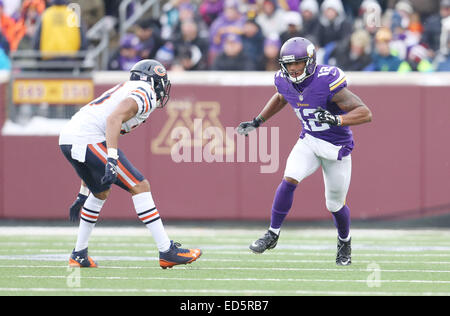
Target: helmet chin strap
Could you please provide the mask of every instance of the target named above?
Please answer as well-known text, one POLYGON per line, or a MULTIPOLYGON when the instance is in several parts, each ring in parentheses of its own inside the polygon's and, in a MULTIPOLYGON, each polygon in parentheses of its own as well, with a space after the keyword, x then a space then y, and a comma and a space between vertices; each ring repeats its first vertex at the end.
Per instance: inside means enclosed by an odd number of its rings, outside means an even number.
MULTIPOLYGON (((306 63, 305 68, 302 74, 303 75, 301 75, 297 77, 292 77, 289 73, 289 78, 293 83, 298 84, 302 82, 307 78, 312 75, 312 73, 307 75, 307 68, 311 63, 311 59, 308 59, 306 63)), ((314 74, 314 71, 313 72, 314 74)))
POLYGON ((293 82, 297 84, 300 83, 306 79, 306 71, 304 71, 303 74, 297 77, 293 77, 290 75, 289 74, 289 79, 293 82))

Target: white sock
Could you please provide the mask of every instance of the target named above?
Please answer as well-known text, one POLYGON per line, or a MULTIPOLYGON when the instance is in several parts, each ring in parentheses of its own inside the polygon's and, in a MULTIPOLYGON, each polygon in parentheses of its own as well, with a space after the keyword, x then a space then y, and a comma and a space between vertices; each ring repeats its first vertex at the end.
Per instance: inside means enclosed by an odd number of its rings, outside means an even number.
POLYGON ((348 242, 351 238, 350 234, 346 237, 348 238, 342 239, 342 238, 338 236, 339 239, 344 242, 348 242))
POLYGON ((101 200, 97 198, 92 194, 90 194, 87 199, 81 211, 81 216, 79 227, 77 242, 75 247, 75 251, 79 251, 84 249, 88 247, 89 238, 96 223, 100 212, 105 200, 101 200))
POLYGON ((160 252, 164 252, 170 249, 170 240, 165 230, 157 209, 153 200, 151 192, 142 192, 144 193, 137 194, 132 197, 136 212, 139 218, 146 226, 150 231, 160 252))
POLYGON ((280 228, 273 228, 271 227, 268 229, 277 235, 279 235, 280 231, 280 228))

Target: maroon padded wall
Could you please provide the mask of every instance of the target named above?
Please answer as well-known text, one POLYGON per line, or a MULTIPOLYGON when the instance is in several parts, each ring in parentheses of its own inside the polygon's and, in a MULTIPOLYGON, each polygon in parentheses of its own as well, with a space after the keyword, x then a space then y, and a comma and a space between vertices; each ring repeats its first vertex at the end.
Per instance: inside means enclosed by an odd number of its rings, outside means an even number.
MULTIPOLYGON (((282 178, 286 159, 300 132, 300 125, 292 110, 287 107, 265 125, 272 136, 270 128, 279 128, 279 167, 276 173, 260 173, 260 167, 265 164, 258 158, 256 162, 251 162, 247 151, 244 162, 174 162, 169 154, 163 153, 169 134, 163 134, 166 127, 175 122, 171 128, 192 122, 196 118, 203 118, 204 125, 219 122, 222 128, 234 127, 242 121, 251 119, 257 114, 274 91, 273 87, 257 86, 218 86, 174 85, 169 108, 153 112, 148 122, 120 140, 120 146, 135 165, 150 181, 154 198, 164 219, 268 219, 275 190, 282 178)), ((356 145, 352 157, 353 161, 352 180, 347 200, 354 219, 423 215, 450 210, 450 148, 448 138, 450 134, 450 105, 448 101, 448 87, 416 86, 352 86, 351 90, 358 94, 373 111, 373 123, 353 127, 356 145)), ((79 180, 59 150, 57 137, 34 137, 2 136, 0 140, 1 191, 0 218, 66 218, 69 206, 78 193, 79 180)), ((318 171, 299 185, 289 220, 314 220, 331 218, 325 207, 322 174, 318 171)), ((132 219, 136 217, 130 196, 116 186, 102 211, 102 218, 115 219, 132 219)), ((96 86, 97 95, 111 85, 96 86)), ((248 151, 250 137, 244 140, 248 151)))

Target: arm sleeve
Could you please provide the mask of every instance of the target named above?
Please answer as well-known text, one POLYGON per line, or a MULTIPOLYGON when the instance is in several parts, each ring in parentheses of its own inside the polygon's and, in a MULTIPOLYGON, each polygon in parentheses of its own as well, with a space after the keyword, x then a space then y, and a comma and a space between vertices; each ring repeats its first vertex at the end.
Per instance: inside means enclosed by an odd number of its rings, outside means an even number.
POLYGON ((347 87, 347 79, 345 74, 346 73, 337 67, 333 67, 335 68, 330 71, 330 74, 328 79, 329 91, 329 95, 328 99, 330 100, 332 99, 334 95, 344 88, 347 87))
POLYGON ((132 89, 128 95, 128 97, 133 98, 136 102, 138 106, 138 115, 143 115, 151 111, 155 104, 154 105, 155 99, 156 99, 148 85, 146 86, 142 84, 137 86, 132 89))

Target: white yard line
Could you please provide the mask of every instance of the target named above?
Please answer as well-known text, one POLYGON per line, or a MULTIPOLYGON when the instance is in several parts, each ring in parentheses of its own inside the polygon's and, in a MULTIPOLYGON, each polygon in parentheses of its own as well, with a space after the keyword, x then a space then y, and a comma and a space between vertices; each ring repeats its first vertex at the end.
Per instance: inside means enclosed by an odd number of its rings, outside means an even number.
MULTIPOLYGON (((314 271, 321 272, 325 271, 332 272, 341 272, 345 273, 352 272, 365 272, 363 273, 371 272, 364 268, 352 268, 348 267, 336 268, 303 268, 285 267, 279 268, 271 267, 273 268, 265 267, 231 267, 227 266, 219 267, 179 266, 174 269, 183 269, 195 271, 210 270, 215 270, 222 271, 226 270, 247 271, 255 270, 256 271, 314 271)), ((406 273, 450 273, 450 270, 438 270, 416 269, 382 269, 380 266, 379 272, 406 273)), ((120 269, 125 270, 148 269, 161 269, 155 262, 155 266, 103 266, 99 265, 98 269, 120 269)), ((44 266, 38 265, 0 265, 0 268, 60 268, 67 269, 67 266, 59 265, 48 265, 44 266)))
MULTIPOLYGON (((328 257, 328 259, 264 259, 261 257, 255 259, 249 258, 242 259, 206 258, 203 256, 201 260, 203 262, 219 262, 252 263, 312 263, 310 264, 319 263, 328 263, 332 262, 330 254, 325 254, 324 257, 328 257)), ((145 256, 124 256, 123 253, 134 253, 132 252, 108 251, 96 251, 96 253, 121 254, 117 256, 109 256, 99 255, 93 256, 95 260, 104 262, 109 261, 154 261, 159 259, 155 256, 157 252, 151 252, 151 255, 145 256)), ((0 260, 24 261, 25 260, 52 261, 64 261, 68 259, 69 254, 61 254, 60 252, 53 254, 16 255, 0 255, 0 260)), ((407 264, 444 265, 450 265, 450 261, 427 261, 419 260, 416 254, 416 258, 414 261, 408 260, 362 260, 358 259, 354 262, 367 264, 371 263, 382 264, 407 264)), ((251 257, 257 257, 255 254, 251 257)))
POLYGON ((223 294, 234 295, 341 295, 384 295, 388 296, 399 295, 405 296, 410 295, 415 295, 430 296, 434 295, 439 296, 446 296, 450 295, 450 292, 397 292, 375 291, 359 291, 355 292, 349 291, 318 291, 296 290, 291 291, 287 290, 235 290, 213 289, 131 289, 133 288, 125 289, 87 288, 0 288, 0 292, 43 293, 64 293, 68 292, 77 293, 86 293, 90 292, 101 293, 106 293, 129 294, 134 293, 138 294, 153 293, 161 295, 162 293, 175 294, 187 294, 208 295, 215 294, 219 295, 223 294))
MULTIPOLYGON (((206 237, 220 236, 224 234, 231 236, 251 236, 256 237, 263 233, 266 227, 256 228, 232 228, 214 227, 210 228, 200 227, 189 227, 166 224, 165 227, 169 235, 178 236, 208 236, 206 237)), ((53 236, 57 235, 66 236, 76 236, 79 227, 51 226, 0 226, 0 236, 28 236, 32 235, 45 236, 53 236)), ((450 229, 357 229, 352 229, 352 235, 385 239, 387 238, 404 236, 410 238, 415 235, 425 235, 430 234, 432 237, 438 234, 442 236, 450 237, 450 229)), ((148 230, 144 226, 140 227, 108 227, 96 226, 93 236, 115 236, 149 236, 148 230)), ((309 237, 313 238, 322 237, 336 236, 336 229, 297 228, 299 229, 287 228, 282 231, 287 235, 294 234, 301 237, 309 237)))
MULTIPOLYGON (((173 277, 127 277, 105 276, 97 276, 92 277, 88 276, 80 276, 81 279, 115 280, 151 280, 174 281, 192 281, 196 282, 201 281, 210 281, 214 282, 219 281, 228 281, 232 282, 236 281, 279 282, 299 282, 330 283, 368 283, 367 279, 360 280, 356 279, 315 279, 293 278, 187 278, 185 277, 181 278, 173 277)), ((450 284, 450 280, 385 280, 383 279, 378 282, 385 283, 412 283, 435 284, 450 284)), ((68 276, 56 276, 52 275, 44 276, 22 275, 17 278, 42 279, 66 279, 68 276)))

